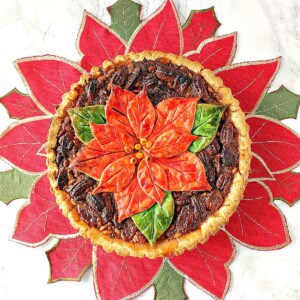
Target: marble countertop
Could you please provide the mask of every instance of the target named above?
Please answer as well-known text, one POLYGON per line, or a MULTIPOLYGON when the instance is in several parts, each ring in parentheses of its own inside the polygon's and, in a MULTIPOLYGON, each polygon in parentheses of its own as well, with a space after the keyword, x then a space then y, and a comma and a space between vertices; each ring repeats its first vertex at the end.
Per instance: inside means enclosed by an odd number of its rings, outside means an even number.
MULTIPOLYGON (((0 0, 0 76, 1 80, 0 97, 15 87, 25 93, 24 86, 12 63, 17 58, 48 53, 65 57, 72 60, 79 60, 79 55, 74 47, 84 8, 109 25, 110 19, 105 7, 115 2, 114 0, 25 0, 0 0)), ((182 24, 186 19, 191 9, 203 9, 214 5, 218 19, 222 24, 216 35, 238 32, 238 48, 235 62, 270 59, 279 56, 283 57, 281 68, 270 90, 278 89, 282 84, 295 93, 300 94, 300 0, 226 0, 183 0, 175 0, 175 4, 179 9, 182 24)), ((53 245, 54 241, 35 249, 28 248, 8 241, 8 237, 12 231, 17 211, 27 200, 17 200, 8 206, 0 205, 0 299, 8 300, 37 299, 64 299, 65 296, 72 300, 95 299, 93 287, 91 269, 85 274, 81 283, 67 282, 60 282, 53 284, 47 284, 49 271, 49 266, 44 252, 53 245)), ((226 300, 247 299, 265 300, 272 299, 288 300, 300 299, 300 202, 296 203, 292 208, 280 201, 275 201, 285 215, 293 242, 283 249, 271 252, 251 250, 237 244, 237 257, 230 267, 233 279, 226 300)), ((142 17, 146 17, 164 1, 160 0, 135 0, 143 5, 142 17)), ((212 299, 187 282, 189 299, 212 299)), ((0 106, 0 131, 4 130, 13 120, 9 118, 4 108, 0 106)), ((300 134, 300 112, 297 120, 291 119, 283 121, 300 134)), ((140 299, 153 299, 154 291, 151 287, 140 299)), ((7 164, 0 162, 0 170, 11 169, 7 164)))

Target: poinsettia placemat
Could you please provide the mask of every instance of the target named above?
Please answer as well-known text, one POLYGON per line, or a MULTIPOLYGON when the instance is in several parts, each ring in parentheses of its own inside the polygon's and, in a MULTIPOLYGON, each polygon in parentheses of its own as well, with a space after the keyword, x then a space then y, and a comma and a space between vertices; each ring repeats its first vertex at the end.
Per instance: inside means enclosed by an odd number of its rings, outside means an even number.
POLYGON ((77 45, 82 57, 80 64, 60 57, 49 55, 16 60, 15 65, 28 90, 28 96, 14 90, 1 98, 1 102, 7 109, 11 118, 19 119, 0 136, 0 156, 14 168, 10 171, 0 173, 1 187, 0 201, 7 204, 13 200, 24 197, 30 199, 19 212, 12 240, 31 247, 38 247, 54 237, 58 238, 57 244, 46 253, 51 266, 50 282, 62 280, 80 280, 86 270, 92 266, 96 298, 103 299, 131 298, 141 293, 152 284, 155 288, 157 299, 185 299, 184 280, 188 280, 213 297, 219 299, 224 298, 230 285, 230 275, 229 266, 236 256, 235 242, 253 249, 264 250, 280 249, 291 242, 284 216, 274 203, 272 198, 279 198, 292 205, 300 198, 300 175, 292 171, 300 162, 300 137, 279 121, 288 118, 296 118, 300 97, 283 87, 269 94, 268 90, 279 68, 280 58, 263 61, 232 64, 236 49, 236 33, 215 37, 215 33, 220 25, 212 8, 201 11, 193 11, 184 25, 180 25, 178 13, 171 1, 166 1, 155 13, 145 20, 140 19, 140 5, 128 0, 119 0, 108 9, 112 19, 112 26, 108 27, 89 13, 84 11, 82 25, 79 31, 77 45), (130 51, 139 52, 146 49, 159 50, 186 56, 201 63, 223 79, 225 85, 231 88, 234 96, 239 99, 242 110, 246 113, 251 135, 253 155, 250 178, 243 200, 225 228, 203 245, 198 245, 196 249, 180 256, 153 260, 119 256, 113 253, 108 254, 99 247, 93 247, 89 241, 80 237, 61 213, 50 190, 45 161, 45 144, 50 122, 63 93, 67 92, 71 84, 78 81, 79 76, 95 65, 100 65, 105 60, 130 51))

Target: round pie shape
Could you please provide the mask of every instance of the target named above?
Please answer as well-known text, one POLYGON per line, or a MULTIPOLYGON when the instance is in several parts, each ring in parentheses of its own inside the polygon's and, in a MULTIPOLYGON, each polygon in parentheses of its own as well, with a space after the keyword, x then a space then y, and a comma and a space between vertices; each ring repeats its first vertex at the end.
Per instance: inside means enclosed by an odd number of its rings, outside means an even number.
POLYGON ((177 255, 182 253, 186 250, 192 250, 197 244, 206 242, 210 235, 215 235, 223 225, 227 224, 230 217, 235 211, 242 197, 247 182, 250 165, 251 155, 249 129, 246 123, 244 114, 240 108, 238 100, 234 99, 229 88, 226 88, 220 78, 214 76, 213 72, 203 67, 200 63, 191 61, 184 57, 174 55, 156 51, 145 51, 141 53, 129 53, 128 55, 118 56, 113 60, 104 62, 101 68, 106 73, 113 72, 120 67, 139 62, 142 64, 146 61, 158 61, 168 64, 172 66, 183 67, 197 75, 201 75, 216 100, 221 104, 227 106, 228 117, 236 132, 238 159, 237 167, 234 170, 230 183, 229 191, 226 195, 221 207, 217 210, 209 213, 197 229, 187 233, 181 234, 176 234, 171 238, 159 239, 153 247, 147 242, 141 242, 127 241, 118 236, 113 236, 108 230, 101 230, 87 222, 82 217, 78 210, 78 204, 65 189, 58 185, 59 170, 58 155, 59 134, 63 123, 68 116, 67 109, 74 106, 80 96, 78 91, 84 89, 91 78, 98 78, 103 75, 98 67, 93 67, 91 73, 82 75, 78 83, 72 85, 70 92, 63 95, 63 101, 57 108, 56 113, 52 121, 48 137, 47 152, 47 163, 51 188, 64 215, 68 217, 73 227, 77 229, 83 237, 90 239, 94 245, 100 245, 108 252, 114 251, 118 254, 124 256, 146 257, 150 258, 165 257, 172 254, 177 255))

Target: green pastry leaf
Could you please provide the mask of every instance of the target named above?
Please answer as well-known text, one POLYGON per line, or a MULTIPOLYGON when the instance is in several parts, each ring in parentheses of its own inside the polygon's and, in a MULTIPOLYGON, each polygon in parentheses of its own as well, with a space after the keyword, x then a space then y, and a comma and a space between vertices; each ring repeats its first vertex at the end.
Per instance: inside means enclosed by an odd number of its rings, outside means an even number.
POLYGON ((208 104, 198 104, 197 107, 195 117, 194 125, 192 130, 192 134, 199 136, 200 138, 191 144, 188 150, 195 153, 198 152, 210 144, 214 138, 218 129, 222 115, 225 109, 225 106, 221 106, 208 104))
POLYGON ((111 28, 121 37, 127 42, 130 38, 132 34, 135 30, 141 23, 140 19, 140 15, 141 5, 134 2, 130 0, 119 0, 107 9, 111 16, 111 28))
POLYGON ((278 120, 282 120, 288 118, 292 118, 296 119, 300 103, 300 95, 295 94, 293 93, 283 86, 282 85, 279 89, 273 92, 265 94, 263 98, 255 112, 256 115, 264 115, 278 120))
POLYGON ((16 169, 11 169, 13 170, 5 171, 0 173, 0 201, 6 204, 10 203, 13 200, 23 198, 28 198, 30 191, 31 187, 35 181, 38 177, 38 175, 32 175, 24 173, 16 169))
POLYGON ((156 300, 183 300, 187 299, 186 295, 185 295, 183 287, 184 279, 179 273, 174 270, 167 260, 164 260, 164 264, 157 277, 155 278, 153 283, 156 291, 156 300))
POLYGON ((103 105, 94 105, 96 106, 77 107, 68 109, 68 112, 71 118, 72 124, 74 128, 75 133, 79 140, 86 144, 90 141, 93 137, 90 127, 89 122, 93 122, 97 124, 105 124, 105 111, 103 105))
POLYGON ((171 223, 173 218, 174 212, 174 201, 171 192, 166 192, 166 196, 161 206, 159 204, 155 203, 152 207, 147 210, 132 216, 132 220, 133 220, 135 224, 146 238, 147 238, 151 245, 154 245, 157 239, 167 230, 171 223))

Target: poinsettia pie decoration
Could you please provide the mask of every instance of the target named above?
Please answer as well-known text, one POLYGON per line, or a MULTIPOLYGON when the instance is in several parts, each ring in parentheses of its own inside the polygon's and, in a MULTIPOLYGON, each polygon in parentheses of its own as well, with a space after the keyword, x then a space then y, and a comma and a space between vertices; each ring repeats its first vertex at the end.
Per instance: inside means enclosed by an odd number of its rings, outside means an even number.
POLYGON ((97 245, 102 245, 106 251, 115 251, 121 255, 156 257, 182 253, 186 249, 192 249, 200 242, 205 242, 211 234, 215 234, 235 210, 241 198, 247 181, 250 159, 250 143, 247 124, 237 102, 232 96, 230 90, 223 86, 222 80, 196 62, 191 62, 186 58, 154 51, 145 51, 138 54, 132 53, 104 62, 102 67, 93 68, 89 75, 82 75, 79 83, 72 86, 71 92, 65 94, 51 125, 47 148, 49 176, 58 203, 75 228, 97 245))

